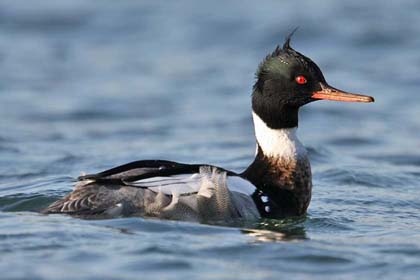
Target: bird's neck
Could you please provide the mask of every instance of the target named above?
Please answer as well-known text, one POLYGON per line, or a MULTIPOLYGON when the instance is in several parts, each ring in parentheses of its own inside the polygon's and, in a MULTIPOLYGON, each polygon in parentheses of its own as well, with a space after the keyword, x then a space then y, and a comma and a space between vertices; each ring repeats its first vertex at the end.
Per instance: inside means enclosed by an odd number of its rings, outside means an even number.
MULTIPOLYGON (((270 128, 274 129, 289 128, 293 128, 298 126, 298 121, 299 107, 294 106, 287 104, 283 102, 279 102, 275 99, 262 97, 265 96, 272 96, 274 93, 266 92, 262 93, 260 90, 254 90, 252 98, 252 105, 253 113, 263 120, 270 128)), ((255 118, 254 121, 255 124, 255 118)))
POLYGON ((263 156, 284 162, 296 162, 299 158, 306 157, 306 150, 297 137, 296 133, 297 131, 297 127, 287 128, 279 128, 275 129, 271 128, 253 111, 253 117, 255 132, 257 143, 257 156, 260 148, 263 156))
POLYGON ((269 195, 273 200, 272 209, 277 216, 300 215, 304 213, 308 207, 311 196, 311 189, 312 185, 310 164, 308 159, 306 150, 296 136, 297 127, 289 128, 279 128, 275 129, 271 128, 255 113, 253 113, 255 132, 257 143, 257 151, 256 156, 253 162, 244 172, 242 176, 252 182, 261 192, 269 195))

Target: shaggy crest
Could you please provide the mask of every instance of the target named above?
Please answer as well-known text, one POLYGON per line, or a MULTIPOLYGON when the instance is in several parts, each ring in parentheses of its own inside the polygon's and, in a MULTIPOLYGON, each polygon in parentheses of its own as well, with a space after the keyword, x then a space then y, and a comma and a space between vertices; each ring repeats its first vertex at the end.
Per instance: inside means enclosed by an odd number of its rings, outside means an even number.
POLYGON ((324 80, 323 76, 319 68, 312 60, 300 53, 293 49, 290 45, 291 39, 294 34, 298 28, 296 27, 293 31, 286 36, 283 46, 277 45, 273 52, 267 55, 264 60, 260 63, 258 67, 255 75, 257 80, 253 86, 253 90, 261 90, 264 82, 264 78, 268 72, 267 67, 268 62, 274 58, 277 58, 280 63, 289 64, 293 62, 296 62, 302 65, 304 68, 318 76, 320 80, 324 80))
POLYGON ((298 27, 294 28, 290 34, 286 36, 285 43, 283 45, 283 51, 286 51, 292 49, 290 46, 290 42, 291 38, 298 29, 298 27))

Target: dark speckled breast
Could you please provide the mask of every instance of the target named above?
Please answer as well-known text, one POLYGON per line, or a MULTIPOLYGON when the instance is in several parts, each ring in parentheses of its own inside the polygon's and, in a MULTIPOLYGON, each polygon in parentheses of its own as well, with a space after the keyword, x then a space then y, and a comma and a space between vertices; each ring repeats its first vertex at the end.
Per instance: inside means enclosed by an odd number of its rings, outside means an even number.
POLYGON ((254 194, 254 200, 262 216, 270 218, 275 218, 289 216, 297 216, 305 214, 311 199, 312 186, 311 169, 309 160, 306 156, 302 156, 296 159, 287 159, 268 157, 259 149, 256 157, 254 161, 242 175, 253 183, 260 191, 254 194))

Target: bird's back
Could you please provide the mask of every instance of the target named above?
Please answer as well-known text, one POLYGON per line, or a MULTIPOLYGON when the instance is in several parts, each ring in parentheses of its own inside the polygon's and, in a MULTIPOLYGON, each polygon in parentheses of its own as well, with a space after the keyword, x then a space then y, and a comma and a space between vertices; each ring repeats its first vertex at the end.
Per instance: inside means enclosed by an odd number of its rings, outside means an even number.
MULTIPOLYGON (((197 174, 189 175, 190 180, 183 184, 191 184, 178 189, 173 187, 168 191, 164 184, 152 185, 158 180, 142 180, 136 181, 136 185, 122 184, 112 181, 85 179, 81 180, 76 186, 74 191, 62 199, 54 203, 44 210, 44 213, 65 213, 84 217, 109 217, 135 215, 148 217, 199 222, 224 221, 232 221, 237 219, 252 220, 260 217, 251 196, 244 193, 233 190, 231 185, 237 182, 229 180, 226 172, 215 167, 209 166, 202 166, 197 174), (186 187, 192 188, 190 192, 185 192, 186 187), (197 183, 196 187, 190 186, 197 183)), ((177 184, 173 180, 172 185, 177 184)))

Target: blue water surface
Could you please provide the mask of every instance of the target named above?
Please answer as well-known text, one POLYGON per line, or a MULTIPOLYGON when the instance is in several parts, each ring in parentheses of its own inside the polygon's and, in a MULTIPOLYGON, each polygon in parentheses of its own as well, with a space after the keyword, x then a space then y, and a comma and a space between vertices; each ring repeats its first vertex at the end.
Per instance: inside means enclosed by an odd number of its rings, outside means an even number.
POLYGON ((419 1, 222 1, 124 1, 98 0, 46 1, 0 0, 0 278, 5 279, 420 279, 420 273, 420 5, 419 1), (313 199, 306 217, 281 220, 263 220, 248 225, 216 226, 138 218, 122 218, 106 220, 83 220, 61 215, 41 215, 36 211, 72 190, 75 177, 82 172, 92 173, 134 160, 158 158, 191 163, 206 162, 241 172, 253 159, 255 144, 250 109, 250 97, 257 64, 296 26, 300 27, 291 45, 317 62, 330 84, 348 91, 370 94, 377 99, 374 104, 347 104, 317 101, 301 110, 299 134, 310 155, 314 177, 313 199))

